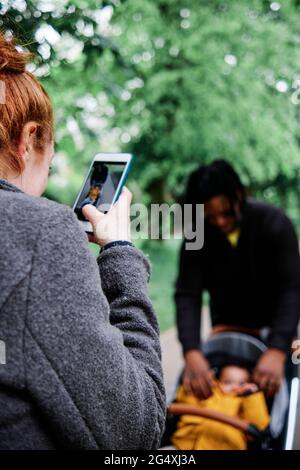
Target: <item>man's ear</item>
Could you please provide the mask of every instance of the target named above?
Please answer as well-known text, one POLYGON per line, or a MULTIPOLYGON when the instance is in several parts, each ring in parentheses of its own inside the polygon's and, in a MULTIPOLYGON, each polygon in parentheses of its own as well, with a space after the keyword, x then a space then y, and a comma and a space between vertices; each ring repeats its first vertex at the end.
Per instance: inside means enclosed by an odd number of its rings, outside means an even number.
POLYGON ((18 156, 22 161, 25 165, 31 157, 34 146, 35 138, 38 125, 35 121, 31 121, 26 123, 23 128, 20 135, 18 147, 18 156))

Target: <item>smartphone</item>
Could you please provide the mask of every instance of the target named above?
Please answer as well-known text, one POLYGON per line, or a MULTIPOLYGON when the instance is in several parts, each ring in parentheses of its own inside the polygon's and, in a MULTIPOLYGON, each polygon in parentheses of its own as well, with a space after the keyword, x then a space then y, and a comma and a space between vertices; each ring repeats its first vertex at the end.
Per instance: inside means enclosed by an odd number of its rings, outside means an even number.
POLYGON ((74 204, 73 209, 77 216, 80 223, 88 234, 93 232, 92 226, 88 220, 83 216, 82 208, 87 204, 93 204, 99 211, 106 213, 113 205, 117 200, 121 192, 131 165, 133 157, 131 154, 119 153, 114 154, 112 153, 100 153, 95 156, 93 160, 74 204))

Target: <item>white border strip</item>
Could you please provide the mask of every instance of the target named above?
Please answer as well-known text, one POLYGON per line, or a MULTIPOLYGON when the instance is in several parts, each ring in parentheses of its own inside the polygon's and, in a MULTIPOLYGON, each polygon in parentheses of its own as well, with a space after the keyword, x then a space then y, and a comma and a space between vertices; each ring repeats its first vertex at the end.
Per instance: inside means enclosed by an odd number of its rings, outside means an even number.
POLYGON ((292 450, 295 436, 296 419, 297 415, 297 410, 299 391, 299 378, 296 377, 291 380, 291 389, 290 402, 288 418, 287 433, 285 445, 285 450, 292 450))

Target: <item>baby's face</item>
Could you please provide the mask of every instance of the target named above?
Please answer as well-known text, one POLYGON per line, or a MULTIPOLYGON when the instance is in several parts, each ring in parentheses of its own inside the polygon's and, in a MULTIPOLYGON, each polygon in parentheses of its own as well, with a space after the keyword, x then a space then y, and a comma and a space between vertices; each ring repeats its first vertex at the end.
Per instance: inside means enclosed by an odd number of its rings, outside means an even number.
POLYGON ((93 188, 91 188, 89 194, 89 196, 90 198, 95 200, 98 197, 99 193, 99 188, 95 187, 93 188))
POLYGON ((243 385, 248 382, 249 382, 250 378, 250 374, 247 369, 235 366, 226 366, 222 368, 219 379, 223 390, 226 393, 231 393, 235 391, 239 387, 243 385))

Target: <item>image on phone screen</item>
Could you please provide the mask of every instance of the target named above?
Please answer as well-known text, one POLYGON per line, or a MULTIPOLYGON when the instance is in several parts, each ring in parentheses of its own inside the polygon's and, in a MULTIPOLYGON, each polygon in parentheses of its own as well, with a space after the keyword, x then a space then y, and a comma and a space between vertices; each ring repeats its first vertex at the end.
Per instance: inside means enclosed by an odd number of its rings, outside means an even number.
POLYGON ((104 162, 95 161, 91 169, 77 202, 74 210, 79 220, 83 221, 87 220, 82 213, 82 209, 85 205, 90 204, 94 205, 98 209, 103 212, 107 212, 110 206, 115 202, 117 189, 123 174, 126 164, 125 162, 108 163, 104 162))

